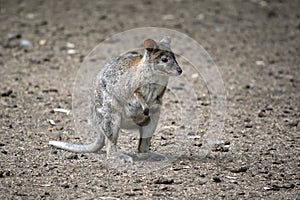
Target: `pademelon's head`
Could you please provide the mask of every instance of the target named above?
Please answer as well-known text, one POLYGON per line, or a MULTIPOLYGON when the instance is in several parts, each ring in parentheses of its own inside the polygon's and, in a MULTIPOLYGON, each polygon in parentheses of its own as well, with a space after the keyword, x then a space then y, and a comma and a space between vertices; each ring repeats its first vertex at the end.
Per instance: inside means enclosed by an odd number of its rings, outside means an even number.
POLYGON ((181 74, 182 73, 182 69, 180 67, 177 62, 174 54, 171 50, 171 41, 170 37, 165 37, 158 43, 151 39, 146 39, 144 42, 145 55, 144 53, 145 60, 151 67, 155 73, 172 76, 177 76, 181 74))

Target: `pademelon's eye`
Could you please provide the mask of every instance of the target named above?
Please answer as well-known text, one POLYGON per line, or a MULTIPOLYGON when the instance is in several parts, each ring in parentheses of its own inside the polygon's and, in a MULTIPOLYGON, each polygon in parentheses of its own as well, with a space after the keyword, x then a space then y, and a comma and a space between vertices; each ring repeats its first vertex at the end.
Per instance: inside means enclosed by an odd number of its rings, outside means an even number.
POLYGON ((161 61, 165 63, 169 62, 168 61, 168 59, 164 57, 165 58, 161 58, 161 61))

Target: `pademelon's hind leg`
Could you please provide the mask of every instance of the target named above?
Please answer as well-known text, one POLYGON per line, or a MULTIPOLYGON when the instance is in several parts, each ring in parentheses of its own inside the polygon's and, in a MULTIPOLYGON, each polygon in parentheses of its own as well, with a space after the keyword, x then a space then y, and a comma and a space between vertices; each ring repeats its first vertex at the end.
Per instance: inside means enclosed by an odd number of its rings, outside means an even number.
POLYGON ((102 109, 100 109, 96 110, 97 114, 101 115, 101 119, 102 119, 97 126, 102 131, 106 138, 105 143, 106 141, 106 147, 107 159, 117 160, 122 162, 125 163, 132 163, 133 161, 132 157, 130 156, 117 151, 117 145, 118 137, 122 119, 122 114, 113 110, 113 109, 109 103, 103 105, 102 109))
POLYGON ((150 117, 151 119, 149 124, 145 126, 140 127, 140 137, 139 141, 138 150, 139 154, 137 155, 139 159, 144 160, 163 161, 169 160, 168 159, 168 158, 162 154, 154 152, 150 152, 149 149, 150 149, 150 145, 151 139, 156 129, 158 122, 160 114, 160 111, 159 106, 155 111, 155 112, 150 115, 150 117))

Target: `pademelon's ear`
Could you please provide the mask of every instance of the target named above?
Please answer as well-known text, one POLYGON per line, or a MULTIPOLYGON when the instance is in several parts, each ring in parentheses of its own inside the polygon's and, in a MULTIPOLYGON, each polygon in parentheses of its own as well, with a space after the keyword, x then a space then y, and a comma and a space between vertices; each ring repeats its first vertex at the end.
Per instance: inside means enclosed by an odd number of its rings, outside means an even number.
POLYGON ((146 39, 144 42, 144 47, 147 51, 152 52, 153 50, 157 48, 157 45, 155 41, 151 39, 146 39))
POLYGON ((159 43, 164 46, 168 48, 172 47, 171 46, 171 37, 169 36, 165 36, 159 43))

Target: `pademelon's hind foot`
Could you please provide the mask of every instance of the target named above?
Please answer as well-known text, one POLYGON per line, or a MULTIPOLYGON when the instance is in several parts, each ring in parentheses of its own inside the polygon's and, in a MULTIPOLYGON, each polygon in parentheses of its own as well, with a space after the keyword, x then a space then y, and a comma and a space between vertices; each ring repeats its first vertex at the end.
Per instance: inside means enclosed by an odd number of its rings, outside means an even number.
POLYGON ((133 158, 130 156, 123 153, 117 152, 113 152, 115 153, 112 153, 108 155, 107 154, 107 159, 110 160, 119 161, 117 162, 126 163, 132 164, 133 162, 133 158))
POLYGON ((118 161, 124 163, 133 163, 133 158, 131 156, 121 153, 118 152, 114 153, 108 156, 108 159, 112 159, 116 161, 118 161))
POLYGON ((168 159, 165 155, 155 152, 147 152, 145 153, 138 153, 137 156, 138 160, 156 161, 167 161, 168 159))

